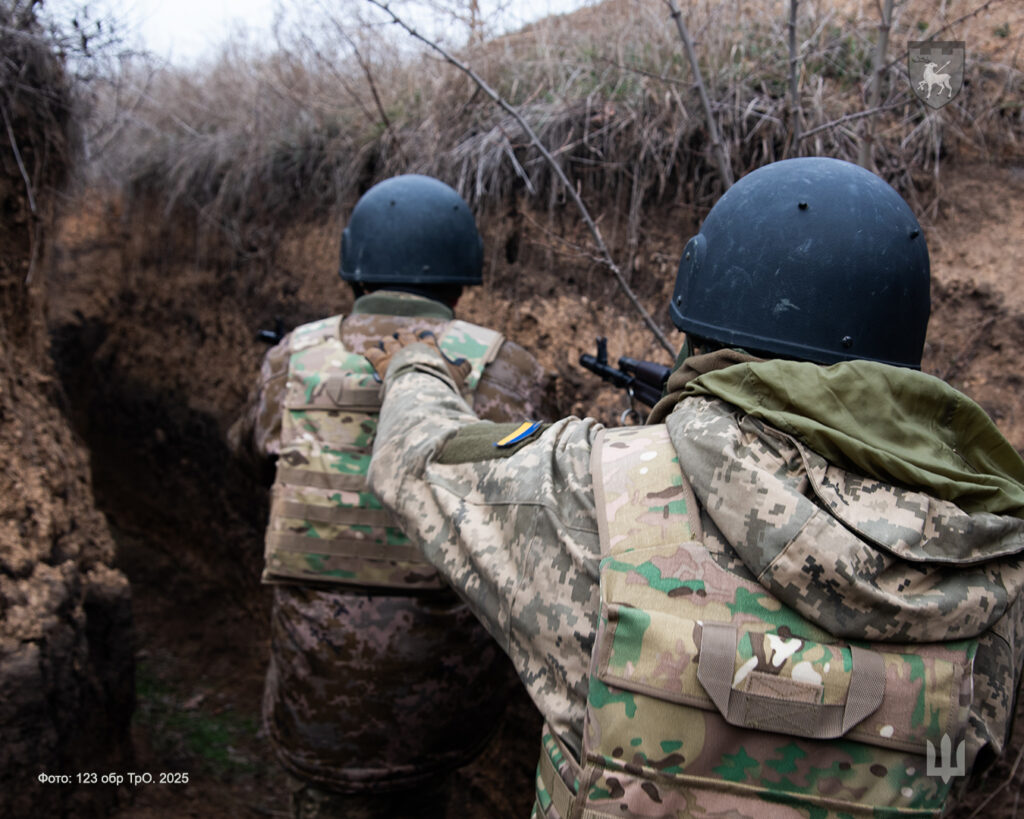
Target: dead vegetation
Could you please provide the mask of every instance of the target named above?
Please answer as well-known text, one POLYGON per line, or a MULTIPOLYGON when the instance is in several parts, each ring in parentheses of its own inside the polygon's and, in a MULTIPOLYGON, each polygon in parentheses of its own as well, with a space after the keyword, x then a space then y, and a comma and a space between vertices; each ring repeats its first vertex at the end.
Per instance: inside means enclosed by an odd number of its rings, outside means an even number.
MULTIPOLYGON (((200 70, 153 69, 137 64, 118 77, 120 100, 131 99, 119 136, 102 158, 107 178, 136 198, 197 211, 201 228, 214 228, 242 251, 260 246, 267 227, 306 214, 335 214, 372 182, 398 172, 423 172, 446 179, 479 208, 497 208, 517 191, 556 208, 567 192, 513 117, 496 107, 455 69, 429 53, 415 52, 370 14, 351 24, 348 5, 323 19, 303 18, 301 26, 282 21, 275 50, 256 54, 236 42, 200 70)), ((1007 0, 950 0, 938 7, 922 0, 898 3, 891 20, 889 59, 879 74, 877 113, 864 117, 879 16, 873 3, 802 1, 795 16, 794 59, 790 59, 788 9, 767 0, 703 1, 683 9, 697 48, 710 102, 736 177, 767 162, 794 155, 827 155, 856 161, 867 123, 872 120, 870 152, 874 166, 923 212, 930 203, 943 160, 956 155, 998 160, 1017 155, 1024 144, 1019 56, 1024 10, 1007 0), (968 42, 964 89, 944 110, 931 111, 913 96, 908 79, 904 43, 934 36, 968 42), (789 92, 794 84, 800 91, 796 107, 789 92)), ((610 0, 571 14, 542 20, 510 35, 464 48, 458 55, 520 113, 586 197, 600 202, 625 222, 624 248, 635 250, 642 210, 656 204, 681 203, 701 214, 721 191, 702 107, 665 3, 650 0, 610 0)))
POLYGON ((12 202, 24 202, 25 208, 5 208, 5 217, 21 227, 28 237, 31 249, 25 279, 30 284, 41 250, 41 232, 47 216, 45 211, 54 191, 60 188, 67 178, 72 159, 76 121, 73 115, 73 96, 63 63, 53 47, 52 39, 37 19, 31 2, 2 2, 0 6, 0 143, 4 148, 0 156, 4 178, 14 181, 10 194, 12 202))

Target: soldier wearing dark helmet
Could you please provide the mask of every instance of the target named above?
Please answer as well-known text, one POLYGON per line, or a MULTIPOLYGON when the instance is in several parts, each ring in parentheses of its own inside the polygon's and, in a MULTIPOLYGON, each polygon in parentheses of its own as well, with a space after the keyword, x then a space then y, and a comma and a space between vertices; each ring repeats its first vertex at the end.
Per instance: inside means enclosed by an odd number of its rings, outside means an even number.
POLYGON ((340 274, 357 295, 352 311, 296 328, 266 355, 258 390, 230 435, 237 450, 277 460, 266 539, 264 581, 274 586, 270 663, 264 697, 264 723, 279 758, 296 783, 292 800, 295 816, 444 816, 448 774, 480 752, 502 712, 512 676, 499 649, 400 528, 395 527, 365 483, 382 388, 363 352, 396 332, 431 335, 451 357, 463 359, 468 373, 461 395, 482 416, 501 422, 538 413, 546 374, 528 353, 495 331, 453 319, 453 309, 463 286, 481 283, 482 246, 473 216, 459 194, 438 180, 410 174, 389 179, 370 189, 357 203, 342 237, 340 274))
POLYGON ((831 817, 880 814, 936 816, 954 800, 968 773, 991 762, 1005 747, 1024 650, 1024 463, 978 405, 919 369, 929 311, 929 258, 919 224, 898 194, 875 175, 838 159, 806 158, 775 163, 748 174, 722 197, 682 254, 670 314, 688 339, 647 426, 605 429, 591 419, 568 418, 509 439, 503 426, 479 421, 457 394, 458 374, 429 344, 389 345, 370 356, 386 383, 369 484, 502 645, 545 718, 534 817, 831 817))

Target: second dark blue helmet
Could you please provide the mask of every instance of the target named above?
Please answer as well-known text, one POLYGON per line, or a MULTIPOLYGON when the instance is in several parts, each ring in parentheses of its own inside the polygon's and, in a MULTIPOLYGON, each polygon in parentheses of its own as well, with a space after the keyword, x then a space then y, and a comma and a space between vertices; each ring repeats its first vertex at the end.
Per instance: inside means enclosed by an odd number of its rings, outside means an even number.
POLYGON ((482 282, 482 241, 472 213, 463 198, 451 187, 432 177, 410 174, 390 178, 375 185, 359 199, 342 234, 339 274, 344 281, 374 283, 442 285, 476 285, 482 282))

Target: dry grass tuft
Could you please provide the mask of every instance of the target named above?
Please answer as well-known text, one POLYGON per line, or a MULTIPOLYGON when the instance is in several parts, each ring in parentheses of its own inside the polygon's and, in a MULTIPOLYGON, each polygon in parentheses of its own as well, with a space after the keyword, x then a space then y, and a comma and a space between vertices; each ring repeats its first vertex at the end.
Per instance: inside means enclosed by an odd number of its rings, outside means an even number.
POLYGON ((37 193, 41 188, 58 188, 67 178, 73 154, 73 99, 70 85, 53 39, 37 18, 33 3, 16 0, 0 0, 0 137, 5 149, 0 154, 0 168, 5 179, 19 180, 14 187, 24 197, 32 214, 37 215, 40 206, 37 193))
MULTIPOLYGON (((17 278, 0 282, 0 313, 7 314, 15 326, 10 328, 13 335, 23 333, 28 314, 26 299, 42 249, 43 232, 51 220, 55 193, 64 187, 71 170, 78 134, 73 85, 65 69, 65 58, 58 38, 38 20, 35 3, 21 0, 0 0, 0 176, 0 210, 4 215, 4 223, 0 228, 0 252, 9 264, 21 255, 14 247, 26 246, 28 250, 27 270, 19 272, 17 278)), ((6 273, 5 260, 0 260, 0 273, 6 273)))
MULTIPOLYGON (((528 194, 557 210, 566 198, 555 176, 512 118, 493 105, 457 70, 434 57, 397 46, 375 23, 306 19, 303 28, 281 29, 274 53, 258 55, 230 45, 204 71, 154 70, 137 64, 118 78, 119 90, 134 84, 133 106, 125 111, 119 137, 102 157, 109 177, 138 200, 197 212, 203 225, 230 236, 236 249, 255 252, 275 227, 299 216, 335 216, 371 183, 398 172, 430 173, 453 184, 480 210, 503 208, 514 194, 528 194)), ((656 0, 610 0, 463 50, 459 56, 520 111, 581 191, 618 225, 619 243, 635 246, 645 207, 683 204, 699 216, 721 192, 696 91, 665 4, 656 0)), ((737 177, 767 162, 795 155, 827 155, 855 161, 863 125, 864 97, 878 21, 875 4, 853 0, 840 4, 809 0, 800 4, 797 25, 802 140, 793 144, 793 106, 789 95, 788 4, 759 0, 695 0, 685 13, 699 53, 705 83, 737 177)), ((938 201, 941 164, 952 156, 1001 160, 1020 155, 1024 128, 1019 61, 1024 10, 1007 0, 992 0, 985 9, 944 30, 945 25, 979 8, 982 0, 947 0, 940 10, 925 0, 908 0, 895 11, 873 146, 874 165, 921 213, 938 201), (959 97, 935 112, 912 96, 907 75, 904 43, 931 35, 968 41, 966 79, 959 97)))

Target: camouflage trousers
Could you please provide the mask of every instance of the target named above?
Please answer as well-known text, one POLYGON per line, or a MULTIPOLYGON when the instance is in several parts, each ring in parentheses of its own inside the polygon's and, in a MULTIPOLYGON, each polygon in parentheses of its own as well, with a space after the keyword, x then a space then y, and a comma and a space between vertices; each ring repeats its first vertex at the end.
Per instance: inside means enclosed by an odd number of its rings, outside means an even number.
POLYGON ((498 726, 514 680, 511 664, 468 609, 450 590, 420 595, 371 594, 340 588, 276 585, 271 633, 271 657, 264 694, 263 717, 276 754, 288 772, 311 786, 330 793, 363 794, 432 787, 478 754, 498 726))

